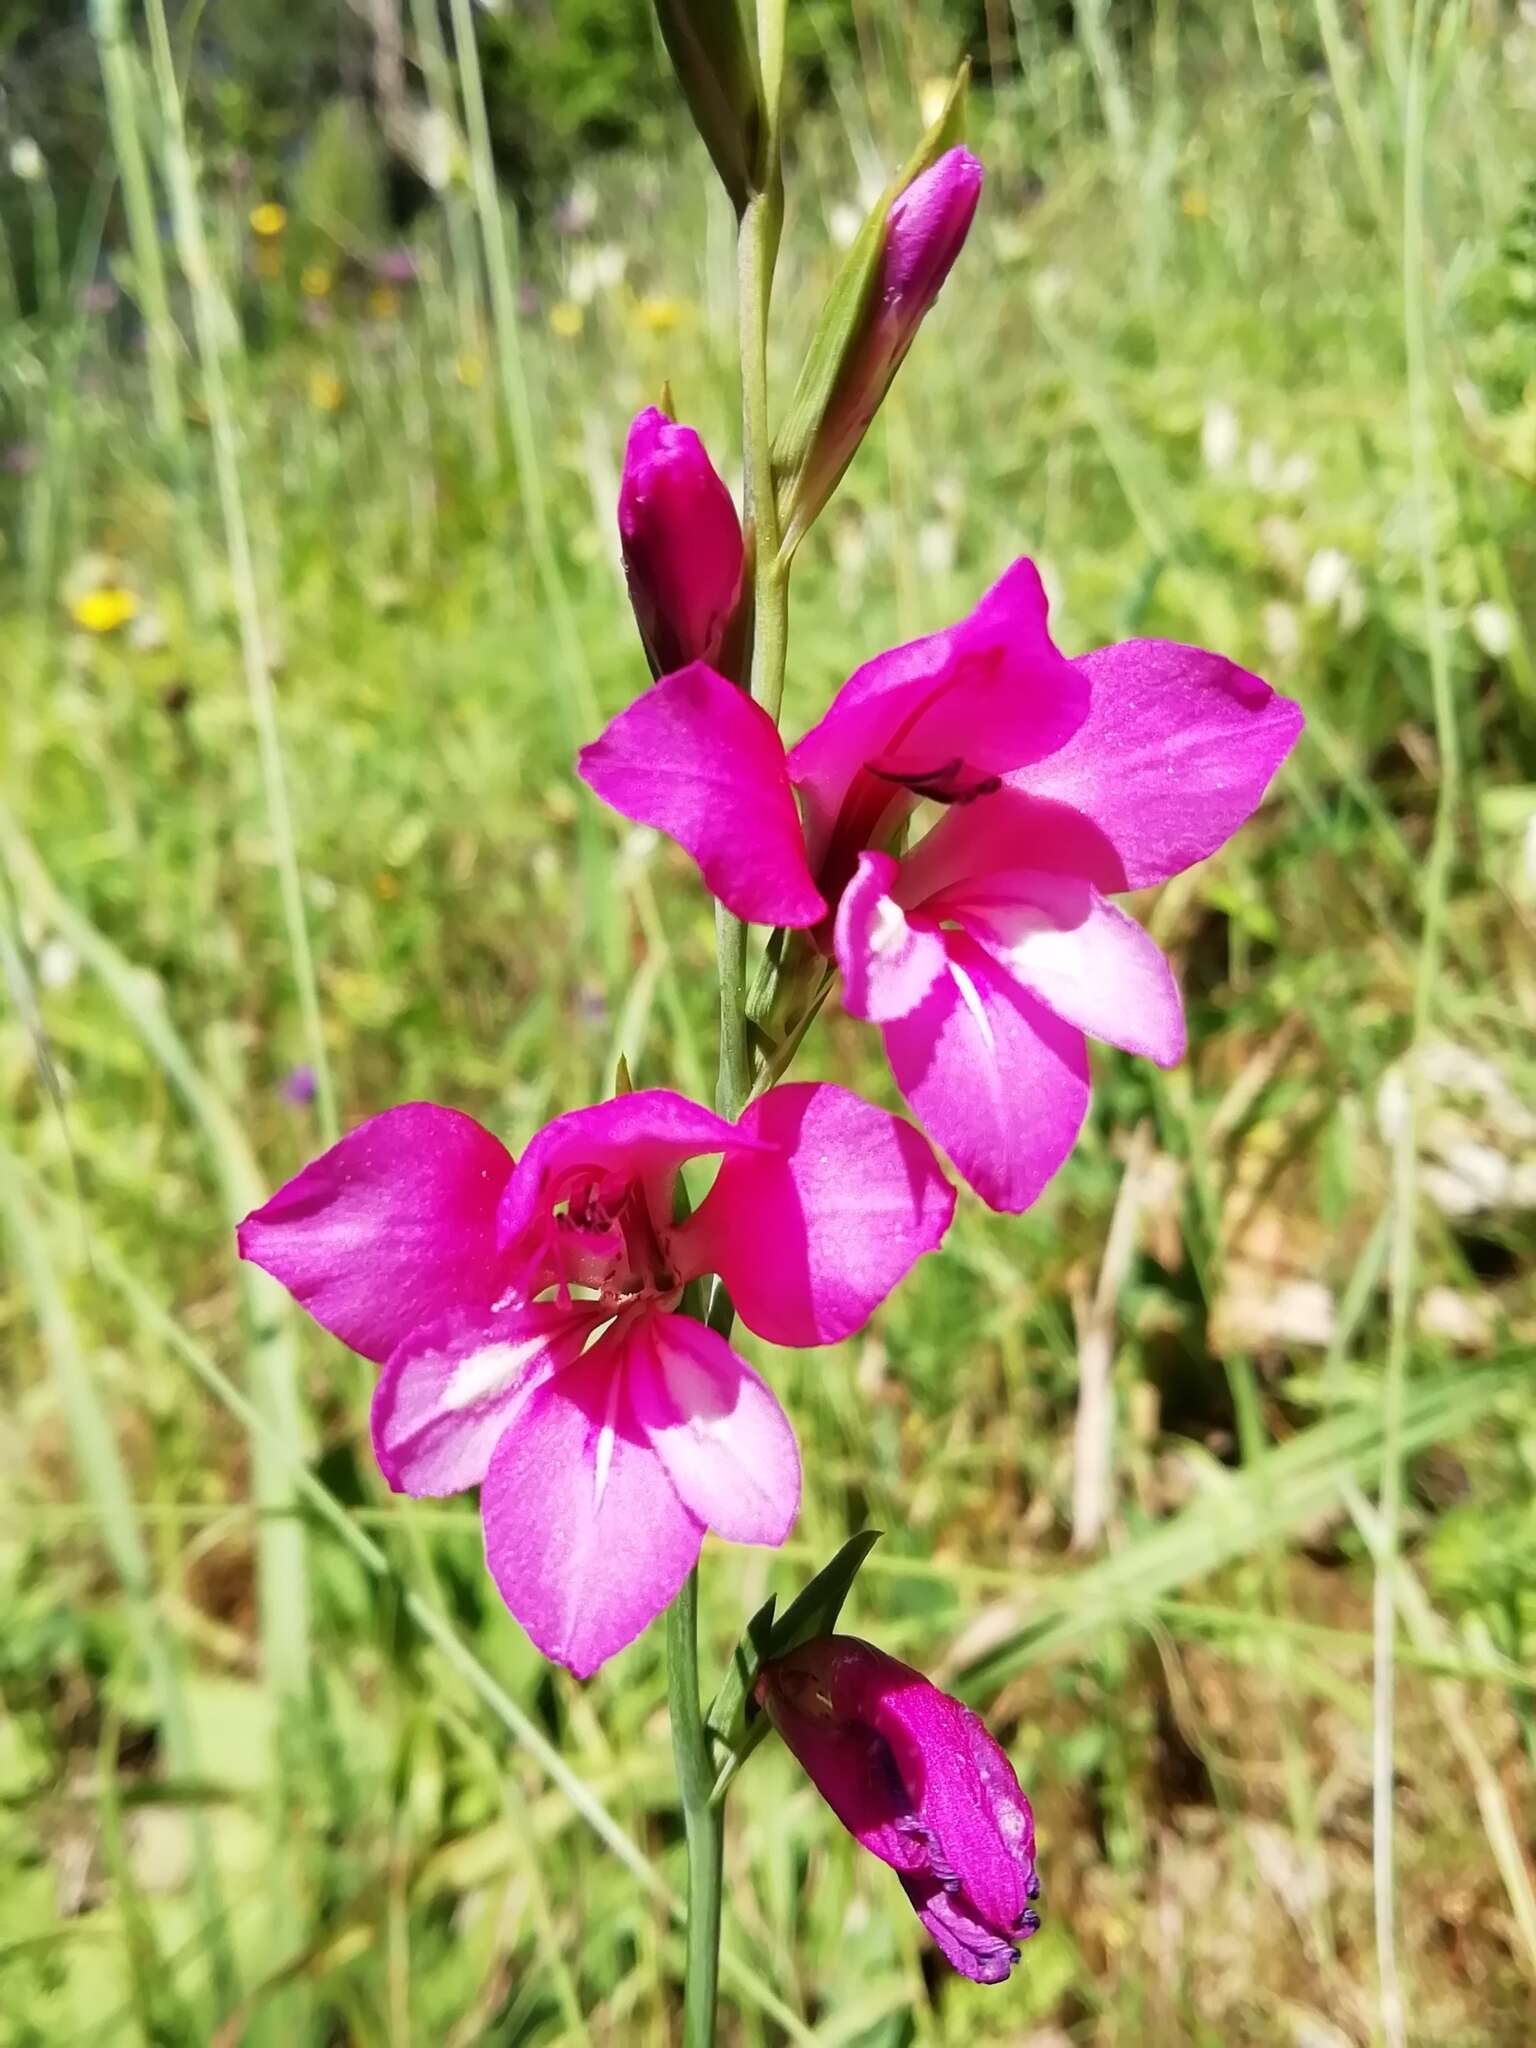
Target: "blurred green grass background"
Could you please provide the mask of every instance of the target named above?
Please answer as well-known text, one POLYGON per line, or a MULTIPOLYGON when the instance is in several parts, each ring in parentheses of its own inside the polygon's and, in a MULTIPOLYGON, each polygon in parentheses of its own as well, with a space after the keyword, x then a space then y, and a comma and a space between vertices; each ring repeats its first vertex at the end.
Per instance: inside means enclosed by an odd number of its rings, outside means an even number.
MULTIPOLYGON (((1179 964, 1193 1029, 1176 1073, 1104 1053, 1081 1147, 1029 1217, 993 1218, 967 1199, 948 1244, 851 1344, 811 1355, 754 1350, 798 1422, 809 1477, 802 1523, 781 1556, 708 1548, 706 1654, 718 1669, 746 1614, 868 1523, 885 1530, 845 1621, 963 1691, 1007 1745, 1039 1813, 1046 1922, 1005 1991, 938 1971, 888 1873, 858 1853, 773 1744, 741 1776, 729 1815, 724 2040, 746 2044, 1366 2043, 1394 2037, 1394 1974, 1414 2042, 1527 2043, 1536 1975, 1536 1506, 1536 1230, 1536 665, 1535 21, 1519 6, 1084 5, 985 9, 971 135, 989 182, 966 254, 796 576, 787 728, 801 730, 860 658, 958 615, 1017 552, 1041 560, 1065 648, 1146 632, 1217 646, 1303 701, 1308 735, 1259 818, 1222 857, 1138 907, 1179 964), (1384 1585, 1398 1669, 1392 1751, 1373 1679, 1373 1600, 1384 1585)), ((176 131, 176 64, 198 65, 195 14, 157 49, 136 10, 80 46, 119 125, 81 205, 62 208, 12 95, 0 299, 3 892, 0 1640, 0 2042, 667 2043, 676 2030, 681 1868, 656 1629, 583 1688, 541 1664, 487 1586, 472 1503, 394 1504, 370 1467, 366 1371, 233 1262, 232 1220, 324 1142, 328 1102, 288 1099, 319 1033, 343 1124, 418 1095, 470 1109, 518 1145, 551 1112, 606 1091, 615 1063, 708 1098, 713 1068, 712 927, 683 858, 587 806, 570 754, 645 678, 617 569, 612 513, 626 423, 664 381, 736 477, 732 223, 679 119, 577 166, 552 200, 496 206, 457 1, 404 15, 404 96, 440 117, 441 188, 392 230, 377 123, 337 100, 279 162, 176 131)), ((795 10, 821 85, 797 110, 773 365, 781 404, 839 249, 959 55, 955 9, 795 10)), ((890 1099, 873 1034, 833 1015, 802 1066, 890 1099)))

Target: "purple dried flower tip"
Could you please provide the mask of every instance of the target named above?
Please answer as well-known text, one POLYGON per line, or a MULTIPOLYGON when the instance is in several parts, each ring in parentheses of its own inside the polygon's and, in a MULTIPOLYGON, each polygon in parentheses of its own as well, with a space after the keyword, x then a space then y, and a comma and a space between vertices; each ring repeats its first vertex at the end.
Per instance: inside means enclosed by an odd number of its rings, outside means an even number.
POLYGON ((295 1068, 286 1078, 281 1088, 282 1099, 295 1106, 307 1106, 314 1101, 317 1091, 317 1083, 314 1069, 306 1064, 295 1068))
POLYGON ((24 477, 33 473, 38 466, 41 458, 37 444, 28 441, 10 443, 0 453, 0 467, 6 474, 17 477, 24 477))
POLYGON ((695 660, 716 664, 740 596, 745 561, 741 529, 732 499, 693 429, 673 422, 656 407, 648 407, 635 418, 627 441, 618 507, 621 551, 636 621, 655 675, 673 674, 695 660))
POLYGON ((933 1686, 923 1675, 855 1637, 817 1638, 763 1668, 755 1693, 775 1727, 843 1824, 867 1850, 896 1870, 915 1910, 951 1965, 976 1983, 1002 1982, 1019 1958, 1019 1944, 1040 1929, 1032 1811, 1006 1756, 974 1713, 933 1686))
POLYGON ((117 303, 119 295, 118 288, 111 279, 101 278, 93 280, 82 288, 79 301, 81 311, 88 315, 100 315, 111 311, 117 303))

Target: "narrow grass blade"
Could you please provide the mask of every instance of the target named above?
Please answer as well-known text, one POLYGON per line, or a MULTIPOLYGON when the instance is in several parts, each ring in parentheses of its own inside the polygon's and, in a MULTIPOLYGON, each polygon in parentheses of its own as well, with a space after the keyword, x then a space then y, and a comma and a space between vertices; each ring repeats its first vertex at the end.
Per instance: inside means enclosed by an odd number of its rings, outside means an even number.
MULTIPOLYGON (((126 1471, 106 1408, 85 1360, 44 1233, 7 1155, 0 1151, 0 1209, 16 1251, 18 1269, 27 1286, 82 1486, 96 1511, 101 1539, 123 1588, 139 1653, 145 1667, 160 1726, 166 1769, 173 1778, 195 1780, 199 1774, 195 1745, 182 1687, 180 1651, 156 1603, 152 1573, 126 1471)), ((206 1948, 213 2008, 225 2012, 238 2000, 239 1987, 206 1817, 191 1809, 194 1889, 208 1930, 206 1948)))
MULTIPOLYGON (((1282 1537, 1340 1501, 1345 1486, 1380 1465, 1383 1421, 1377 1410, 1361 1408, 1313 1426, 1234 1475, 1212 1467, 1210 1491, 1171 1519, 1137 1536, 1104 1562, 1051 1582, 1025 1605, 1012 1607, 1018 1626, 1007 1627, 1010 1609, 980 1617, 971 1637, 986 1644, 968 1652, 963 1640, 951 1661, 950 1672, 972 1696, 987 1697, 1020 1671, 1090 1640, 1105 1629, 1145 1621, 1157 1601, 1282 1537)), ((1418 1384, 1405 1398, 1400 1442, 1405 1455, 1472 1427, 1507 1394, 1529 1382, 1528 1363, 1515 1360, 1418 1384)))

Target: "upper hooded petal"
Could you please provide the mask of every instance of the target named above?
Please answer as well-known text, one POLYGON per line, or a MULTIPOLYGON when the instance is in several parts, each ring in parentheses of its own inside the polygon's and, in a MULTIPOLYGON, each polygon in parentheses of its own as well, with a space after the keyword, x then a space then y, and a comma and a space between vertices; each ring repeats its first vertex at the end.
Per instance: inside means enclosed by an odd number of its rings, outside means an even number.
POLYGON ((636 1637, 674 1598, 702 1548, 703 1523, 684 1506, 636 1412, 610 1333, 576 1364, 541 1385, 499 1440, 480 1495, 488 1568, 509 1610, 544 1654, 584 1678, 636 1637))
POLYGON ((637 623, 655 672, 677 671, 691 661, 717 659, 743 584, 744 546, 738 517, 729 493, 692 428, 671 421, 655 407, 645 408, 632 423, 626 446, 618 509, 621 551, 637 623))
POLYGON ((844 800, 859 774, 867 770, 890 782, 952 799, 973 792, 976 783, 1020 768, 1058 749, 1080 725, 1087 708, 1087 681, 1049 638, 1046 597, 1034 564, 1022 558, 987 592, 971 614, 947 629, 880 654, 860 668, 839 691, 826 715, 789 754, 790 777, 804 799, 813 866, 820 860, 844 800))
POLYGON ((393 1490, 421 1497, 451 1494, 482 1483, 499 1439, 540 1384, 578 1358, 595 1322, 610 1313, 591 1303, 561 1304, 548 1301, 485 1314, 455 1314, 410 1335, 390 1358, 377 1382, 371 1408, 372 1441, 379 1466, 393 1490))
POLYGON ((655 1312, 637 1317, 626 1334, 630 1388, 636 1415, 685 1507, 708 1527, 730 1541, 777 1545, 785 1541, 798 1513, 801 1488, 800 1458, 791 1425, 771 1391, 721 1336, 692 1317, 655 1312))
POLYGON ((928 915, 958 920, 1003 971, 1070 1024, 1111 1044, 1171 1067, 1183 1056, 1186 1035, 1180 993, 1166 956, 1139 924, 1082 877, 1029 870, 1003 870, 925 905, 928 915))
POLYGON ((994 1209, 1016 1213, 1029 1207, 1072 1150, 1090 1099, 1084 1036, 1006 975, 965 931, 944 933, 948 972, 917 1009, 882 1026, 886 1049, 895 1080, 927 1131, 977 1193, 994 1209))
POLYGON ((640 1090, 555 1117, 531 1139, 506 1185, 497 1220, 498 1240, 509 1248, 542 1216, 558 1183, 574 1168, 591 1168, 617 1180, 641 1180, 659 1192, 668 1189, 679 1166, 687 1160, 712 1153, 761 1149, 763 1141, 684 1097, 667 1090, 640 1090))
POLYGON ((1211 652, 1163 641, 1131 641, 1096 650, 1073 663, 1091 691, 1087 717, 1062 748, 1009 776, 1008 790, 971 814, 951 813, 918 851, 916 862, 927 889, 984 866, 1029 866, 1078 873, 1108 892, 1158 884, 1217 850, 1254 811, 1305 722, 1299 707, 1256 676, 1211 652))
POLYGON ((580 751, 579 772, 596 794, 626 817, 665 832, 693 856, 710 891, 738 918, 761 925, 813 926, 827 911, 807 864, 801 828, 778 730, 769 715, 742 690, 699 661, 656 683, 610 723, 600 738, 580 751))
POLYGON ((775 1343, 806 1346, 838 1341, 855 1332, 922 1254, 938 1246, 953 1214, 955 1196, 924 1138, 911 1125, 835 1085, 797 1083, 778 1086, 747 1106, 737 1128, 764 1149, 728 1154, 706 1199, 674 1240, 690 1271, 717 1271, 747 1327, 775 1343))
POLYGON ((470 1117, 431 1103, 411 1103, 385 1112, 359 1126, 299 1173, 241 1223, 238 1234, 239 1252, 277 1278, 321 1325, 364 1356, 382 1363, 413 1330, 453 1311, 488 1310, 506 1285, 496 1243, 495 1213, 514 1166, 506 1147, 470 1117))

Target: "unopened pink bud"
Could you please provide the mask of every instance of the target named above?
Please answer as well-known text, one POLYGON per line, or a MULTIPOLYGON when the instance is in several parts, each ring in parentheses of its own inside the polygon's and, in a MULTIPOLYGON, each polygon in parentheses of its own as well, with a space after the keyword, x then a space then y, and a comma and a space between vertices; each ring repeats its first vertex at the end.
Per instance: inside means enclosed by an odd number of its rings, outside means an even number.
POLYGON ((672 674, 695 660, 716 664, 741 593, 745 557, 740 523, 729 492, 709 460, 697 433, 650 407, 638 414, 628 436, 618 507, 621 550, 633 609, 654 675, 672 674))
POLYGON ((843 1824, 865 1848, 898 1872, 909 1900, 949 1961, 968 1978, 987 1983, 1004 1981, 1018 1958, 1018 1945, 1040 1928, 1032 1811, 1006 1756, 974 1713, 933 1686, 923 1675, 857 1638, 827 1635, 765 1665, 756 1684, 757 1700, 843 1824))
POLYGON ((904 354, 920 322, 937 297, 967 237, 979 198, 983 177, 982 165, 967 150, 958 146, 949 150, 899 194, 891 207, 875 300, 873 323, 889 346, 904 354))
POLYGON ((859 446, 965 242, 978 203, 984 173, 978 159, 956 145, 900 192, 889 209, 877 271, 860 322, 849 339, 832 393, 810 445, 808 458, 794 495, 784 538, 787 549, 796 545, 828 501, 859 446))

